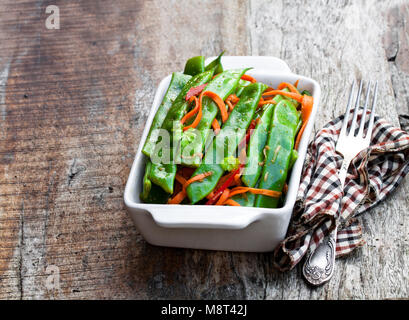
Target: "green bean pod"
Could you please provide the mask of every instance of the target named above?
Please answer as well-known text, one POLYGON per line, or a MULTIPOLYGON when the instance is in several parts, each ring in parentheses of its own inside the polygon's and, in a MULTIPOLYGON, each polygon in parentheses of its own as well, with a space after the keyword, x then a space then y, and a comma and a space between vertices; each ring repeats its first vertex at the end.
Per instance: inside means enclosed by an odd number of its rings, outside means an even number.
MULTIPOLYGON (((219 110, 217 106, 211 98, 204 96, 202 102, 202 116, 200 122, 196 128, 195 133, 200 135, 201 140, 198 136, 188 147, 188 149, 182 147, 181 154, 181 164, 189 166, 198 167, 201 162, 201 156, 194 156, 194 154, 203 151, 211 125, 219 110)), ((217 94, 221 99, 225 100, 236 88, 241 77, 248 69, 234 69, 232 70, 227 70, 223 72, 216 77, 206 86, 205 90, 210 91, 217 94)))
MULTIPOLYGON (((260 116, 260 119, 252 135, 248 144, 247 155, 247 162, 241 179, 244 184, 249 187, 254 187, 256 184, 261 174, 262 168, 264 164, 265 156, 263 151, 266 144, 267 139, 271 124, 274 105, 270 104, 266 104, 263 108, 262 113, 260 116)), ((284 99, 287 99, 283 95, 278 95, 273 99, 278 103, 284 99)), ((284 88, 285 91, 289 91, 288 88, 284 88)))
POLYGON ((191 76, 176 72, 172 74, 172 77, 169 86, 161 103, 155 115, 153 120, 145 143, 142 151, 145 155, 149 157, 153 151, 156 142, 158 138, 158 129, 160 129, 165 119, 167 114, 173 103, 191 77, 191 76))
POLYGON ((247 162, 244 169, 241 179, 244 184, 249 187, 254 187, 256 184, 261 174, 264 159, 263 150, 265 146, 267 139, 273 112, 274 108, 274 104, 268 104, 264 106, 263 111, 256 126, 248 144, 247 153, 247 162))
MULTIPOLYGON (((300 115, 293 103, 286 99, 282 99, 275 107, 266 146, 266 156, 259 183, 259 188, 277 191, 282 191, 288 174, 292 150, 293 150, 295 137, 300 115)), ((276 208, 280 199, 262 195, 257 195, 255 201, 255 207, 259 207, 276 208)))
POLYGON ((241 94, 246 86, 250 85, 252 83, 249 81, 240 79, 240 80, 237 87, 236 92, 235 91, 236 96, 240 97, 241 94))
POLYGON ((184 70, 184 74, 194 76, 198 74, 202 73, 207 70, 205 70, 205 66, 204 61, 205 63, 205 57, 203 56, 197 56, 191 58, 186 62, 184 70))
POLYGON ((223 67, 221 63, 221 57, 223 56, 224 52, 224 50, 218 57, 208 64, 205 68, 206 71, 214 69, 214 73, 217 74, 222 73, 223 71, 223 67))
POLYGON ((224 157, 232 156, 235 152, 239 143, 243 138, 254 114, 262 94, 267 86, 261 83, 257 82, 246 87, 243 92, 240 100, 234 108, 225 124, 222 127, 217 137, 213 141, 212 145, 207 151, 202 163, 199 168, 194 171, 193 176, 206 172, 212 172, 212 174, 201 181, 194 182, 188 186, 186 190, 189 198, 193 204, 199 201, 208 195, 216 186, 224 171, 220 164, 224 157))
POLYGON ((211 78, 213 74, 213 70, 207 71, 192 77, 186 84, 175 100, 168 112, 162 125, 162 129, 168 131, 170 140, 169 144, 164 147, 169 154, 166 163, 155 161, 153 161, 152 156, 160 155, 161 151, 158 143, 151 155, 152 163, 150 174, 150 180, 161 187, 164 190, 169 193, 173 193, 174 182, 177 169, 177 167, 173 160, 174 156, 174 149, 177 149, 182 128, 180 121, 187 110, 189 104, 185 98, 187 93, 190 89, 201 85, 208 82, 211 78))
POLYGON ((141 200, 143 200, 143 201, 148 198, 149 192, 150 194, 152 184, 149 178, 151 167, 152 164, 150 160, 148 158, 147 161, 145 168, 145 173, 143 178, 143 182, 142 191, 140 195, 141 200))

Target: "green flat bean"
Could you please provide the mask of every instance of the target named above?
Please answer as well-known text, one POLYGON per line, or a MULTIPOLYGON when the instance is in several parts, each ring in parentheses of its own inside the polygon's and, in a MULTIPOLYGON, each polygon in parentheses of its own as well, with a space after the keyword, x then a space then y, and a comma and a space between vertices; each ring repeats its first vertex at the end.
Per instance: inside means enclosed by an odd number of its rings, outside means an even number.
POLYGON ((188 186, 186 190, 189 198, 193 204, 199 201, 208 195, 215 187, 220 178, 224 172, 220 163, 226 157, 232 156, 236 150, 239 143, 243 138, 254 114, 261 96, 267 86, 259 82, 250 85, 245 88, 238 103, 230 114, 228 119, 221 129, 216 139, 214 139, 210 150, 207 150, 204 160, 200 166, 193 174, 193 176, 206 172, 212 172, 212 174, 201 181, 194 182, 188 186))
MULTIPOLYGON (((259 188, 277 191, 281 192, 285 183, 289 169, 290 160, 294 144, 295 137, 300 115, 293 103, 284 98, 275 107, 266 146, 266 158, 261 174, 259 188)), ((255 206, 259 207, 276 208, 280 199, 257 194, 255 201, 255 206)))
MULTIPOLYGON (((201 140, 197 138, 193 143, 189 144, 189 149, 187 152, 184 147, 181 151, 182 156, 181 163, 183 165, 198 167, 201 162, 201 156, 193 156, 197 153, 203 151, 211 125, 219 110, 217 106, 211 98, 204 96, 202 103, 202 116, 200 122, 196 128, 195 133, 201 135, 201 140)), ((232 70, 226 70, 210 81, 205 90, 210 91, 217 94, 221 99, 225 100, 236 88, 241 76, 249 69, 234 69, 232 70)))
POLYGON ((205 57, 203 56, 198 56, 190 58, 187 62, 186 62, 184 70, 184 74, 194 76, 201 73, 208 70, 205 70, 205 66, 204 61, 205 63, 205 57))
POLYGON ((149 178, 151 167, 152 164, 150 160, 148 158, 147 161, 145 168, 145 173, 143 179, 143 183, 142 192, 140 195, 141 200, 143 200, 143 201, 148 198, 149 192, 150 194, 152 184, 149 178))
POLYGON ((167 114, 173 103, 191 77, 192 76, 181 74, 183 73, 174 72, 172 76, 169 86, 160 106, 159 107, 152 122, 147 138, 142 151, 145 155, 149 157, 153 151, 158 138, 158 129, 160 129, 165 119, 167 114))
POLYGON ((258 180, 261 174, 264 159, 263 150, 265 146, 267 139, 273 112, 274 108, 274 104, 268 104, 263 107, 263 112, 257 125, 256 126, 248 144, 247 153, 247 162, 244 170, 241 179, 244 184, 249 187, 254 187, 258 180))
POLYGON ((214 69, 214 74, 218 74, 223 72, 223 67, 221 63, 221 57, 223 56, 224 52, 224 50, 217 58, 208 64, 205 68, 206 71, 214 69))
MULTIPOLYGON (((213 70, 207 71, 192 77, 186 84, 175 100, 168 112, 162 124, 162 129, 167 131, 170 136, 170 144, 164 148, 166 148, 165 152, 168 152, 169 156, 166 160, 166 163, 162 163, 155 161, 153 161, 150 172, 150 180, 161 187, 164 190, 169 193, 173 193, 174 182, 177 169, 176 165, 173 161, 174 154, 173 150, 178 148, 178 144, 180 139, 182 128, 180 121, 187 110, 189 104, 185 99, 187 92, 192 88, 208 82, 211 78, 213 74, 213 70)), ((162 149, 161 151, 158 143, 152 154, 161 158, 162 149)))
MULTIPOLYGON (((265 156, 263 150, 266 144, 267 139, 270 128, 274 106, 275 105, 267 104, 263 108, 259 123, 256 126, 255 130, 252 135, 249 142, 247 151, 248 157, 246 165, 241 179, 244 184, 249 187, 254 187, 256 184, 261 174, 265 156)), ((278 95, 273 99, 278 103, 286 98, 282 95, 278 95)), ((285 87, 284 91, 289 91, 289 89, 285 87)))

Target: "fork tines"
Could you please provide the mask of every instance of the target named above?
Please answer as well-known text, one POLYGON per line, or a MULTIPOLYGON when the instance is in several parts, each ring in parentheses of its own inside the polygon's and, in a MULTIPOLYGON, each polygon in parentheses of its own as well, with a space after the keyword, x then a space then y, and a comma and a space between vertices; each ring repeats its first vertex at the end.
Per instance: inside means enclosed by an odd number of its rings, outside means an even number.
MULTIPOLYGON (((347 107, 342 126, 340 134, 341 135, 355 136, 356 126, 357 121, 358 111, 360 107, 360 98, 363 86, 364 81, 361 79, 355 102, 355 107, 352 121, 349 132, 346 132, 348 124, 355 88, 355 82, 352 84, 347 107)), ((367 89, 366 97, 361 119, 360 124, 359 130, 356 136, 363 137, 363 134, 368 106, 370 93, 372 84, 369 82, 367 89)), ((367 130, 368 133, 372 132, 373 125, 374 121, 375 109, 377 97, 378 85, 378 81, 375 82, 374 89, 374 93, 372 103, 371 114, 367 130)), ((365 139, 370 139, 370 135, 366 134, 365 139)))

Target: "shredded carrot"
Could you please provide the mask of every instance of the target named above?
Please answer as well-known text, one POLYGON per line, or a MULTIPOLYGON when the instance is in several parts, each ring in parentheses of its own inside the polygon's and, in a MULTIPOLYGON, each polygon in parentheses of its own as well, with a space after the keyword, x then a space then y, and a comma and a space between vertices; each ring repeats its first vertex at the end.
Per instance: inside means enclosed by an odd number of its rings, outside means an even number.
POLYGON ((182 190, 172 198, 168 200, 168 204, 180 204, 186 197, 186 191, 184 190, 182 190))
POLYGON ((223 124, 226 120, 227 120, 228 116, 227 110, 225 104, 223 100, 220 96, 213 92, 209 91, 206 91, 202 94, 211 98, 216 104, 220 110, 221 115, 223 124))
POLYGON ((281 90, 287 87, 289 88, 290 92, 296 93, 299 94, 299 92, 295 86, 287 82, 282 82, 282 84, 281 82, 277 88, 279 90, 281 90))
MULTIPOLYGON (((202 91, 199 97, 199 98, 197 106, 190 112, 196 111, 197 113, 197 115, 194 121, 189 126, 185 126, 183 129, 184 132, 190 128, 196 128, 197 126, 200 122, 202 115, 202 99, 205 92, 203 91, 202 91)), ((185 118, 187 116, 186 114, 185 118)))
MULTIPOLYGON (((183 128, 184 132, 190 128, 196 128, 198 124, 199 124, 202 117, 202 102, 203 96, 207 96, 211 98, 216 104, 219 107, 223 123, 227 120, 228 116, 228 115, 224 101, 215 93, 210 91, 202 91, 199 97, 198 108, 198 110, 194 109, 197 113, 197 115, 195 119, 192 123, 192 124, 183 128)), ((193 113, 193 109, 191 112, 193 113)))
POLYGON ((252 188, 248 187, 237 187, 233 189, 232 189, 230 193, 229 197, 231 197, 237 194, 240 194, 248 192, 256 194, 259 194, 267 196, 276 198, 281 196, 282 193, 277 191, 265 189, 252 188))
POLYGON ((226 101, 226 103, 229 107, 229 108, 231 112, 234 108, 234 107, 231 102, 232 101, 226 101))
POLYGON ((184 116, 181 120, 181 124, 184 124, 186 121, 187 120, 194 116, 199 110, 199 103, 197 97, 193 96, 189 99, 189 102, 195 101, 195 107, 184 116))
POLYGON ((257 80, 251 76, 250 75, 246 75, 246 74, 242 76, 241 79, 244 80, 249 81, 253 83, 257 82, 257 80))
POLYGON ((240 186, 241 184, 241 178, 240 180, 241 175, 240 172, 238 175, 237 173, 234 177, 234 183, 236 186, 240 186))
POLYGON ((313 108, 313 97, 306 95, 301 96, 303 97, 301 104, 301 116, 303 124, 297 136, 295 143, 295 149, 297 150, 303 133, 307 124, 313 108))
POLYGON ((181 174, 177 173, 176 174, 175 179, 182 185, 184 185, 186 182, 187 181, 181 174))
POLYGON ((216 205, 223 205, 223 204, 229 197, 230 190, 227 187, 223 192, 219 199, 215 204, 216 205))
POLYGON ((277 104, 275 103, 277 102, 272 99, 268 100, 264 100, 259 102, 258 106, 261 106, 267 104, 277 104))
POLYGON ((226 200, 223 204, 223 205, 236 206, 241 206, 239 203, 231 199, 226 200))
POLYGON ((294 83, 294 87, 298 87, 299 81, 299 79, 294 83))
POLYGON ((211 171, 207 172, 205 172, 201 174, 195 176, 186 181, 184 185, 183 186, 183 190, 187 190, 186 189, 191 183, 202 180, 209 176, 213 174, 213 172, 211 171))
POLYGON ((271 90, 273 91, 268 91, 264 93, 263 92, 263 96, 270 95, 283 95, 293 99, 301 103, 303 98, 304 97, 300 94, 292 92, 288 92, 281 90, 271 90))
POLYGON ((237 103, 240 99, 236 96, 238 95, 232 94, 228 96, 226 100, 226 101, 230 101, 234 104, 237 103))
POLYGON ((214 119, 212 123, 212 126, 214 131, 216 135, 218 134, 221 128, 220 129, 220 125, 217 119, 214 119))

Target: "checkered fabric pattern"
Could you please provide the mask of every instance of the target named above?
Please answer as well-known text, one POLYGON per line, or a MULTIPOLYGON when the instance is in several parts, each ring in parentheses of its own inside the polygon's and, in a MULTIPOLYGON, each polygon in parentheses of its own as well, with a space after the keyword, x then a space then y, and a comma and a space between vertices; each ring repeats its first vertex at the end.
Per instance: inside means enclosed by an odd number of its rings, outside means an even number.
MULTIPOLYGON (((338 172, 343 158, 334 151, 344 116, 340 116, 326 125, 323 129, 319 131, 309 146, 295 205, 287 236, 274 251, 274 266, 282 272, 291 269, 301 260, 308 250, 314 251, 326 235, 338 227, 336 253, 337 257, 345 255, 365 243, 362 237, 362 228, 355 217, 367 211, 381 201, 397 187, 409 170, 409 134, 393 126, 384 120, 376 116, 371 140, 371 146, 367 149, 360 152, 351 163, 347 176, 344 190, 341 190, 338 172)), ((358 121, 362 115, 362 109, 358 114, 358 121)), ((352 110, 349 119, 352 119, 352 110)), ((367 127, 369 121, 367 116, 367 127)))

